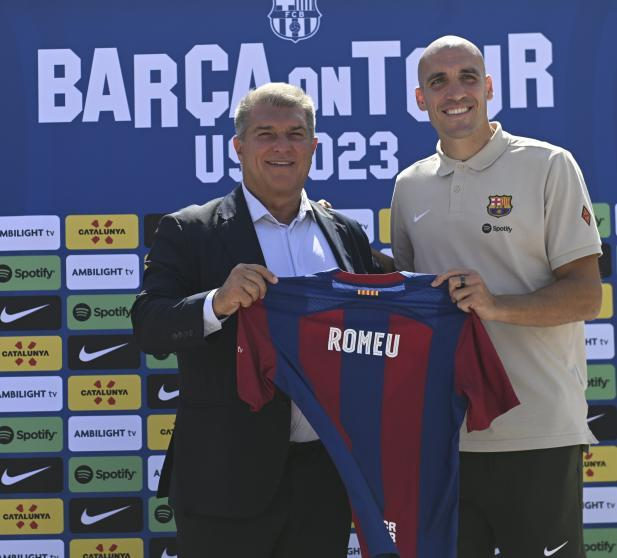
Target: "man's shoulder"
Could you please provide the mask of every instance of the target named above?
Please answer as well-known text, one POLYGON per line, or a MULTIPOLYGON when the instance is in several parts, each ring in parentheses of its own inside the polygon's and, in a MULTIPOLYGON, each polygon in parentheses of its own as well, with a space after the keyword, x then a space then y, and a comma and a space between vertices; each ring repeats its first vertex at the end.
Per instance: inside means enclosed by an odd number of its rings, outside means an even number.
POLYGON ((396 180, 424 180, 436 176, 440 161, 438 153, 435 153, 425 158, 417 161, 400 172, 396 180))
POLYGON ((506 133, 504 133, 508 141, 508 151, 513 155, 520 155, 533 156, 548 160, 556 156, 569 154, 568 150, 560 146, 555 145, 543 140, 506 133))
POLYGON ((224 198, 220 197, 209 201, 201 205, 193 204, 177 210, 168 215, 179 222, 188 224, 196 222, 203 222, 204 219, 207 219, 216 213, 220 205, 224 198))

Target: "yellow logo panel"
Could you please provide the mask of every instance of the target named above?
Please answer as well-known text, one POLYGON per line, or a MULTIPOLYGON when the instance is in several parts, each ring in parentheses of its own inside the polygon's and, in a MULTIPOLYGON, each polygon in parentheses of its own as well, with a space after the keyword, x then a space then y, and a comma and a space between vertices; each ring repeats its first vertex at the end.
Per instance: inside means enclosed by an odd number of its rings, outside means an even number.
POLYGON ((131 214, 123 215, 70 215, 66 217, 66 244, 68 249, 93 250, 118 249, 128 249, 137 248, 139 239, 138 230, 138 216, 131 214))
POLYGON ((56 371, 62 369, 62 342, 60 336, 18 336, 14 337, 0 337, 0 372, 6 372, 56 371))
POLYGON ((135 538, 126 539, 118 538, 95 538, 93 539, 73 539, 70 543, 70 558, 106 558, 110 557, 127 558, 144 558, 143 540, 135 538))
POLYGON ((613 317, 613 294, 612 285, 607 283, 602 283, 602 303, 599 315, 598 314, 597 319, 608 319, 613 317))
POLYGON ((591 446, 588 452, 584 453, 583 458, 583 479, 585 483, 596 482, 617 482, 617 446, 591 446))
POLYGON ((175 423, 175 415, 171 414, 166 414, 162 415, 150 415, 147 420, 147 426, 148 430, 147 437, 148 448, 152 450, 167 450, 175 423))
POLYGON ((64 529, 63 508, 63 503, 61 499, 0 499, 0 533, 7 535, 23 535, 56 534, 62 533, 64 529))
POLYGON ((68 393, 69 409, 78 411, 91 410, 111 411, 116 410, 132 410, 141 408, 141 378, 137 375, 89 375, 87 376, 71 376, 68 380, 68 393))
POLYGON ((390 226, 390 222, 391 210, 388 208, 384 208, 379 210, 378 216, 379 224, 379 239, 382 244, 391 244, 390 226))

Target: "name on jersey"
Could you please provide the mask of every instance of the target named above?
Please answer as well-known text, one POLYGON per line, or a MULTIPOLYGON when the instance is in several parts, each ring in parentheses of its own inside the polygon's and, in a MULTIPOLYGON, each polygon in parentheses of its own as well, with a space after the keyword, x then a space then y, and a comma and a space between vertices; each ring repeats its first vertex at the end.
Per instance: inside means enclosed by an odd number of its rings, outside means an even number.
POLYGON ((395 358, 398 354, 400 339, 400 334, 387 333, 374 331, 357 330, 348 328, 343 330, 335 327, 329 327, 328 350, 332 351, 370 355, 377 356, 385 356, 389 358, 395 358))

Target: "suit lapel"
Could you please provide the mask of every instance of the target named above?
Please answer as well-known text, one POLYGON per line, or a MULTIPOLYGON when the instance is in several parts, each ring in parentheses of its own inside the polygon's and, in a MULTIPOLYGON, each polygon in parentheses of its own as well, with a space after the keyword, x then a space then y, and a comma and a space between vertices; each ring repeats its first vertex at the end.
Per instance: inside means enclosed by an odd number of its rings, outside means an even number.
POLYGON ((238 186, 222 200, 218 210, 217 228, 221 243, 229 256, 234 263, 256 263, 265 266, 265 261, 245 199, 240 186, 238 186))
POLYGON ((345 271, 354 272, 353 262, 349 253, 345 248, 343 241, 348 235, 347 229, 344 224, 338 223, 320 204, 310 201, 311 205, 313 209, 316 221, 324 234, 333 252, 333 254, 340 269, 345 271))

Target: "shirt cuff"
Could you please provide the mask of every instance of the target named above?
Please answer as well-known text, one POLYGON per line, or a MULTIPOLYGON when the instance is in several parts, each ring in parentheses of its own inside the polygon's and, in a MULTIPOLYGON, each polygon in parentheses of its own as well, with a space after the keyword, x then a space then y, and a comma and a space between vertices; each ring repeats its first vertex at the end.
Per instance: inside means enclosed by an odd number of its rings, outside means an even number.
POLYGON ((204 337, 206 337, 220 330, 227 317, 219 320, 213 309, 213 298, 218 289, 214 289, 209 292, 204 301, 203 309, 204 337))

